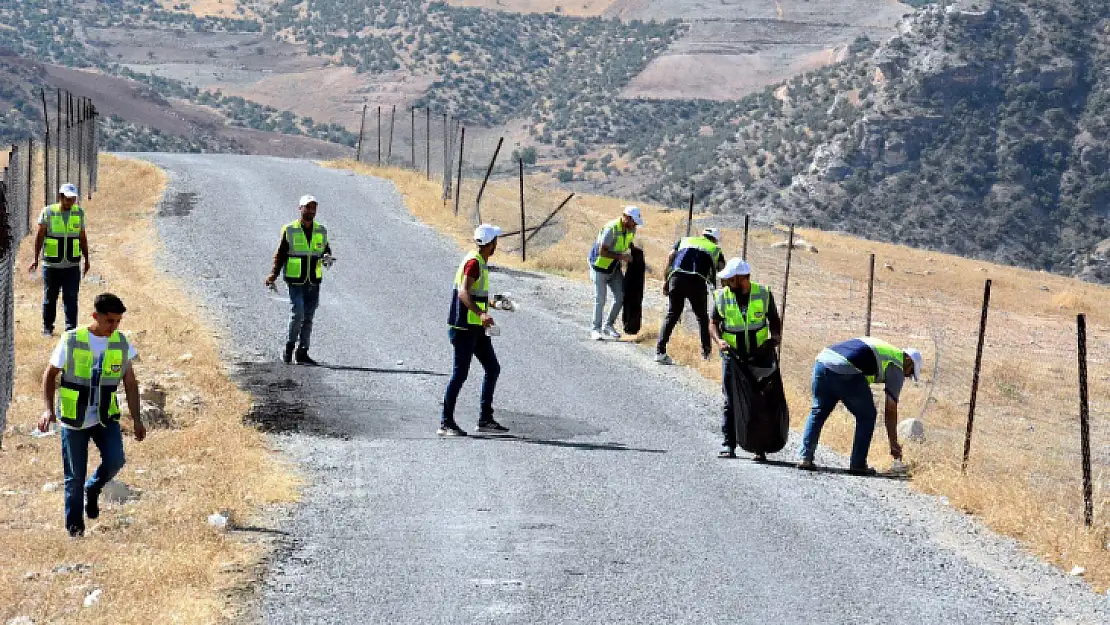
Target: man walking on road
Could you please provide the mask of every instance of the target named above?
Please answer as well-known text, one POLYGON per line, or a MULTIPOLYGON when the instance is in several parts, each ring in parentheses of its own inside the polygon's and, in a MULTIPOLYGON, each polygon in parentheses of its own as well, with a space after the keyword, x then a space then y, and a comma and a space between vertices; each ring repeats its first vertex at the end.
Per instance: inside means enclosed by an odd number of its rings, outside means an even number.
MULTIPOLYGON (((732 258, 720 273, 722 285, 714 294, 714 306, 710 331, 712 338, 721 350, 724 403, 722 423, 723 444, 722 457, 734 457, 737 446, 735 416, 733 402, 748 398, 733 398, 726 387, 730 366, 742 364, 765 369, 775 368, 777 359, 775 347, 781 340, 781 322, 773 296, 768 288, 750 280, 751 266, 741 258, 732 258), (742 362, 733 363, 734 357, 742 362)), ((765 459, 759 454, 758 459, 765 459)))
POLYGON ((483 367, 485 374, 481 392, 478 432, 504 433, 509 430, 493 418, 493 397, 500 369, 490 336, 498 332, 489 312, 489 281, 488 260, 496 250, 501 228, 483 223, 473 232, 477 249, 464 256, 455 277, 448 320, 450 341, 454 352, 452 373, 445 394, 440 427, 436 433, 441 436, 467 436, 466 432, 457 425, 454 416, 457 399, 468 376, 472 358, 477 358, 483 367))
POLYGON ((94 520, 99 516, 98 497, 103 488, 125 464, 117 389, 123 382, 136 440, 141 442, 147 434, 139 413, 139 388, 131 363, 136 357, 136 352, 127 339, 118 329, 126 309, 119 297, 104 292, 95 299, 92 325, 65 332, 55 349, 43 377, 43 395, 45 410, 39 421, 39 431, 46 432, 54 420, 60 421, 63 461, 65 526, 72 537, 82 536, 85 530, 84 516, 94 520), (95 443, 101 457, 101 464, 86 483, 89 440, 95 443), (60 387, 55 380, 60 372, 62 376, 60 387))
POLYGON ((667 343, 682 314, 685 304, 688 300, 699 324, 703 359, 708 359, 712 351, 707 306, 707 292, 715 286, 717 272, 724 267, 724 259, 719 245, 720 231, 716 228, 706 228, 699 237, 686 237, 680 240, 667 258, 667 275, 664 285, 664 293, 669 299, 667 312, 659 334, 656 350, 655 362, 662 364, 671 364, 672 360, 667 353, 667 343))
POLYGON ((28 270, 32 273, 38 270, 40 255, 43 263, 44 296, 42 309, 43 325, 42 333, 46 336, 53 336, 57 310, 57 299, 60 290, 62 294, 66 331, 71 330, 77 326, 79 289, 83 273, 88 274, 90 265, 85 227, 85 215, 83 209, 76 203, 80 193, 75 185, 66 183, 60 187, 57 198, 58 202, 44 208, 39 217, 35 243, 35 257, 28 270), (83 260, 83 272, 81 266, 83 260))
POLYGON ((612 339, 619 339, 621 335, 616 330, 614 325, 623 305, 623 275, 620 262, 629 262, 633 259, 629 251, 632 247, 637 227, 644 225, 640 209, 634 206, 626 206, 620 218, 608 222, 600 232, 588 258, 591 268, 591 276, 595 289, 595 295, 591 337, 593 340, 612 339), (608 291, 612 291, 613 303, 603 327, 602 320, 608 291))
POLYGON ((869 337, 862 337, 841 342, 824 349, 817 357, 813 372, 812 384, 813 404, 803 434, 799 468, 812 470, 815 466, 813 461, 823 424, 838 402, 842 402, 857 420, 850 463, 850 473, 864 475, 874 475, 875 471, 866 464, 877 415, 869 384, 883 384, 885 391, 885 422, 892 458, 901 460, 902 450, 897 438, 898 400, 906 377, 911 375, 916 382, 923 362, 921 352, 912 348, 899 349, 884 341, 869 337))
POLYGON ((287 284, 291 309, 291 314, 282 361, 290 364, 295 356, 297 364, 314 365, 318 364, 308 355, 314 318, 319 301, 319 293, 324 267, 330 267, 332 261, 327 229, 324 225, 315 221, 318 203, 313 195, 303 195, 299 202, 300 218, 283 227, 278 247, 275 253, 271 273, 264 281, 265 286, 272 287, 282 270, 287 284))

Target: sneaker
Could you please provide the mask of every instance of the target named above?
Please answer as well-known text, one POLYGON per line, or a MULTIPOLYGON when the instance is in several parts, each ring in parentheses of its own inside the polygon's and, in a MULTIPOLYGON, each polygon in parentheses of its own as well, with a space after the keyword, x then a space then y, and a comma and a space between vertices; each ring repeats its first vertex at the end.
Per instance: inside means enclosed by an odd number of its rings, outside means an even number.
POLYGON ((668 365, 673 364, 673 361, 669 355, 665 353, 657 353, 654 358, 654 361, 659 364, 668 365))
POLYGON ((53 329, 49 328, 43 328, 42 333, 43 337, 52 337, 53 335, 53 329))
POLYGON ((291 364, 292 362, 295 345, 295 343, 287 343, 285 346, 282 359, 285 364, 291 364))
POLYGON ((616 340, 621 338, 621 334, 615 330, 612 326, 606 326, 603 330, 603 335, 608 338, 616 340))
POLYGON ((460 428, 457 424, 451 423, 447 424, 442 424, 437 431, 437 435, 447 437, 463 437, 468 436, 466 432, 460 428))
POLYGON ((318 363, 308 355, 307 350, 297 350, 295 357, 296 363, 299 364, 311 366, 316 366, 318 363))
POLYGON ((75 526, 69 526, 67 530, 71 538, 80 538, 84 536, 84 528, 79 527, 75 526))
POLYGON ((871 467, 864 466, 862 467, 853 467, 849 468, 848 473, 852 475, 859 476, 877 476, 877 470, 871 467))
POLYGON ((762 463, 768 461, 765 453, 760 452, 753 455, 753 461, 762 463))
POLYGON ((603 336, 601 332, 594 330, 595 331, 591 331, 591 340, 598 341, 599 341, 603 340, 603 336))
POLYGON ((732 459, 737 458, 735 451, 735 445, 728 443, 723 443, 721 449, 718 453, 718 458, 727 459, 732 459))
POLYGON ((500 433, 509 432, 508 428, 500 424, 491 418, 492 419, 480 420, 477 428, 479 432, 487 432, 500 433))
POLYGON ((91 491, 86 490, 86 507, 85 505, 86 516, 90 519, 97 519, 99 515, 99 510, 98 501, 99 493, 94 493, 91 491))
POLYGON ((702 352, 702 356, 703 360, 707 361, 711 358, 712 350, 703 350, 702 352))
POLYGON ((807 459, 803 459, 796 465, 798 469, 811 471, 816 469, 816 465, 814 464, 813 460, 807 459))

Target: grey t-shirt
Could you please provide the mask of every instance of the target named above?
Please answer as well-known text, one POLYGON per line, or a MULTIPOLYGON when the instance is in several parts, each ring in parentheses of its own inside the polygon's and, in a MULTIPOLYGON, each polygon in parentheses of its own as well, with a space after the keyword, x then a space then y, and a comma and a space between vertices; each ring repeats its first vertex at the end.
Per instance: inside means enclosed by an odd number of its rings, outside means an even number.
MULTIPOLYGON (((861 375, 863 374, 842 355, 830 349, 826 348, 818 355, 817 360, 832 372, 843 375, 861 375)), ((891 362, 887 367, 884 382, 885 393, 896 403, 899 401, 900 393, 904 385, 905 377, 903 370, 891 362)))
POLYGON ((599 248, 604 247, 610 249, 610 251, 615 244, 617 239, 616 228, 610 226, 603 229, 599 235, 598 240, 599 248))

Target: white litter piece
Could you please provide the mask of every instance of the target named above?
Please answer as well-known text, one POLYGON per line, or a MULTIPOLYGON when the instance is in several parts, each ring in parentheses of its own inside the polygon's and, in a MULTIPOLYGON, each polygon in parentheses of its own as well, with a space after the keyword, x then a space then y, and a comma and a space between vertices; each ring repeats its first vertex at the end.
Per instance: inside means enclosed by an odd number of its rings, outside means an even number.
POLYGON ((44 484, 42 488, 42 492, 54 492, 58 490, 58 484, 53 482, 49 482, 44 484))
POLYGON ((1081 576, 1085 574, 1086 570, 1084 567, 1076 566, 1070 571, 1070 575, 1075 576, 1081 576))
POLYGON ((102 594, 103 590, 98 588, 94 590, 85 597, 83 603, 84 607, 91 607, 96 604, 99 600, 102 594))
POLYGON ((228 516, 220 513, 215 513, 208 516, 208 524, 220 530, 226 529, 229 521, 228 516))

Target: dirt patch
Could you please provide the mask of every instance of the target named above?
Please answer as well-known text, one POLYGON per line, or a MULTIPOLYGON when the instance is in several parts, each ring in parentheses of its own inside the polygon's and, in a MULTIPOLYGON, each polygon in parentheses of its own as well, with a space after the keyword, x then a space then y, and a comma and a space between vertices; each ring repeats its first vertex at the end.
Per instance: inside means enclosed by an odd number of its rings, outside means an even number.
POLYGON ((159 204, 158 215, 165 217, 184 217, 189 215, 197 204, 198 198, 196 193, 188 192, 182 192, 169 197, 164 198, 159 204))

